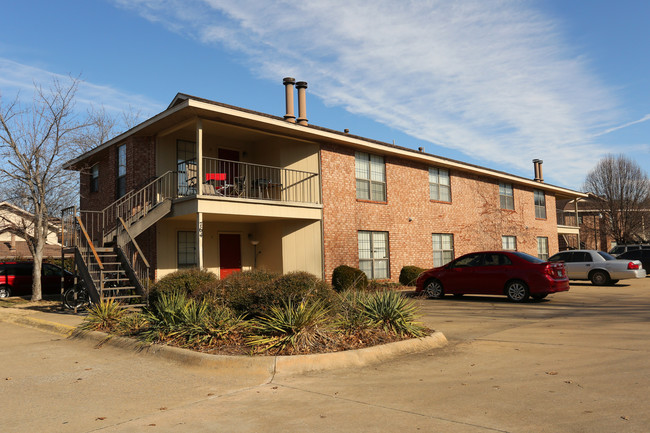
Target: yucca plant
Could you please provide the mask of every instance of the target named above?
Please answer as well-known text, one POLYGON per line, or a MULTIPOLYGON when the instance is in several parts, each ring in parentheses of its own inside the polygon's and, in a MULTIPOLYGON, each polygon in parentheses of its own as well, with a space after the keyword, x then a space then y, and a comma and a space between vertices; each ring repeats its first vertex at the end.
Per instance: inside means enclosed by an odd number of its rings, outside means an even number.
POLYGON ((417 309, 416 305, 396 291, 388 290, 370 293, 358 301, 364 307, 364 314, 367 319, 369 324, 400 335, 405 336, 421 337, 425 335, 426 329, 418 322, 416 313, 417 309))
POLYGON ((99 331, 111 331, 116 329, 121 321, 126 316, 126 311, 120 305, 112 299, 107 299, 92 305, 88 310, 88 314, 81 326, 81 329, 99 331))
POLYGON ((344 332, 353 332, 359 329, 366 328, 368 324, 368 321, 362 301, 369 296, 369 292, 353 289, 349 289, 339 293, 338 314, 337 327, 344 332))
POLYGON ((247 343, 262 351, 276 353, 284 351, 288 353, 301 353, 307 351, 327 339, 327 319, 329 310, 322 301, 316 300, 309 302, 297 302, 290 299, 284 301, 278 306, 273 306, 267 314, 251 322, 253 335, 247 338, 247 343))

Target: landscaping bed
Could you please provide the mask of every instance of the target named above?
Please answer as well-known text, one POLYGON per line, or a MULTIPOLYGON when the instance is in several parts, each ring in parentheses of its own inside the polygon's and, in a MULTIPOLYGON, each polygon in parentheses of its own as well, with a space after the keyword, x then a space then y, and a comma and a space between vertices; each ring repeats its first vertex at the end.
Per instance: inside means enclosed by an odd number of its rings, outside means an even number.
POLYGON ((431 331, 419 323, 416 305, 391 284, 372 282, 365 286, 336 291, 327 283, 310 274, 303 272, 280 275, 262 271, 236 273, 220 281, 210 272, 193 269, 176 272, 163 278, 151 288, 149 308, 139 312, 122 309, 119 304, 109 300, 90 308, 82 328, 133 338, 146 342, 182 347, 205 353, 237 355, 287 355, 324 353, 363 348, 428 335, 431 331))

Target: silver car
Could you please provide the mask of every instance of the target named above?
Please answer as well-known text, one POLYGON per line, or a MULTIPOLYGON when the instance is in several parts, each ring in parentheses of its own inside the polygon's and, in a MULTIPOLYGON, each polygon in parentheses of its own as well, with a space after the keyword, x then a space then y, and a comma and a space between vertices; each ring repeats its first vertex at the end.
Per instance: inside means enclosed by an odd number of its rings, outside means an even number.
POLYGON ((639 260, 619 260, 607 253, 601 251, 591 250, 572 250, 557 253, 548 259, 552 262, 563 261, 569 279, 576 280, 589 280, 595 285, 612 285, 622 279, 643 278, 646 276, 646 271, 639 260))

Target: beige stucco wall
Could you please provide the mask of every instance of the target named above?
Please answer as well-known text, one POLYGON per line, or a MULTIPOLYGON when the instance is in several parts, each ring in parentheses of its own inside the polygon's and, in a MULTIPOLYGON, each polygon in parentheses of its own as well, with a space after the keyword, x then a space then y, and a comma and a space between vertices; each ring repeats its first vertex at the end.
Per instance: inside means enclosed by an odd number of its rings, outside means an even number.
MULTIPOLYGON (((257 268, 282 273, 298 270, 304 270, 320 276, 322 267, 321 236, 320 221, 283 220, 255 223, 211 222, 203 220, 203 252, 204 268, 219 275, 220 268, 219 233, 235 233, 241 236, 242 270, 252 270, 254 265, 255 248, 251 245, 250 240, 254 239, 259 241, 258 247, 257 268)), ((177 232, 182 231, 196 231, 196 223, 192 221, 168 218, 158 222, 157 239, 157 252, 158 262, 157 279, 177 270, 177 232)))

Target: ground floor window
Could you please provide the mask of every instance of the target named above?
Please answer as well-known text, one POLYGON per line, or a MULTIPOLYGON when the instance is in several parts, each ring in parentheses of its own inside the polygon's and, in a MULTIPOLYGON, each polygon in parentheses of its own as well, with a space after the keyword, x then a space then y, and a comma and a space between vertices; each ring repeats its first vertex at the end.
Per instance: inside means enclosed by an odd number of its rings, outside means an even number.
POLYGON ((549 256, 549 252, 548 239, 547 237, 537 237, 537 245, 538 257, 543 260, 548 260, 549 256))
POLYGON ((179 231, 178 234, 177 244, 178 258, 178 268, 189 268, 197 266, 196 257, 196 231, 179 231))
POLYGON ((432 236, 433 244, 433 267, 440 267, 454 259, 454 255, 453 234, 435 234, 435 232, 432 236))
POLYGON ((388 232, 358 231, 358 238, 359 268, 366 273, 369 279, 385 279, 390 278, 389 265, 389 249, 388 232))
POLYGON ((516 237, 514 236, 502 236, 502 249, 505 250, 515 251, 517 250, 516 237))

